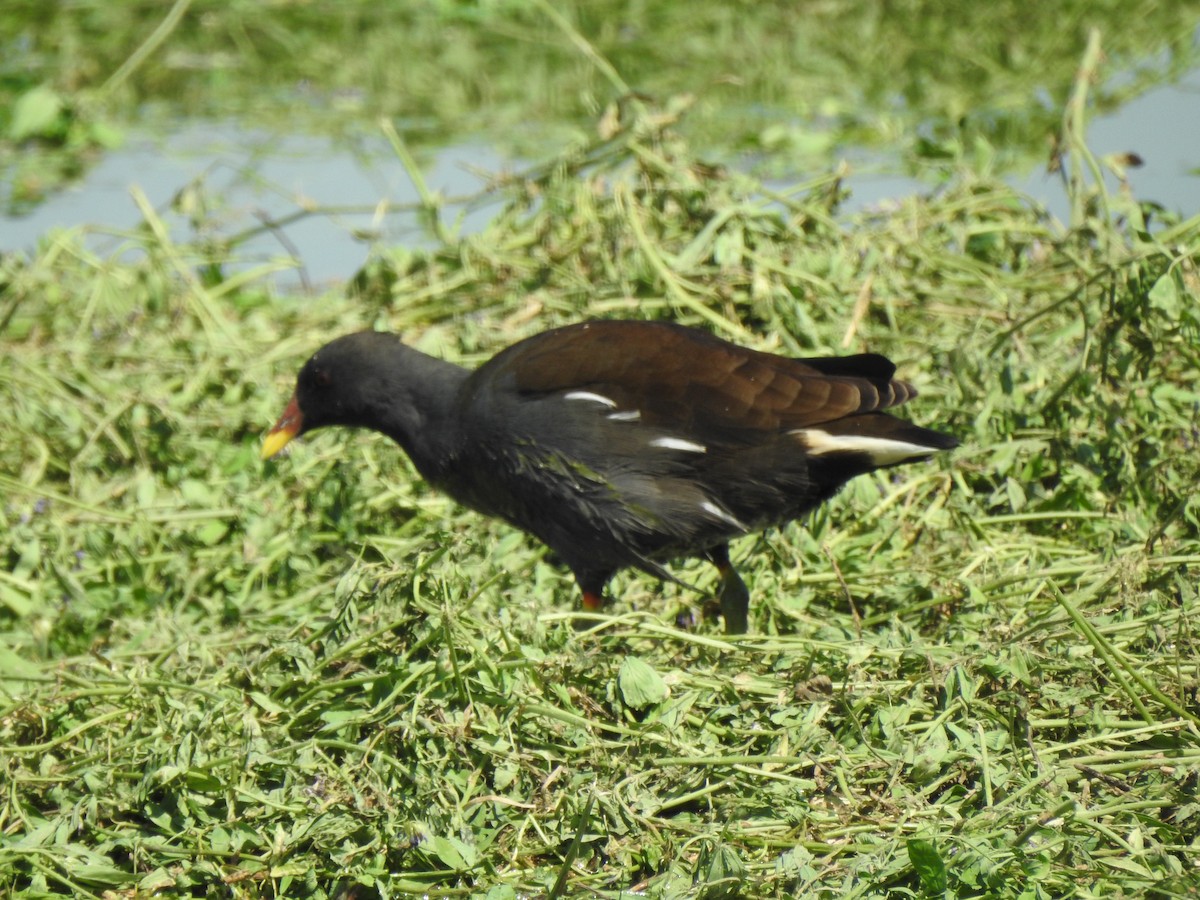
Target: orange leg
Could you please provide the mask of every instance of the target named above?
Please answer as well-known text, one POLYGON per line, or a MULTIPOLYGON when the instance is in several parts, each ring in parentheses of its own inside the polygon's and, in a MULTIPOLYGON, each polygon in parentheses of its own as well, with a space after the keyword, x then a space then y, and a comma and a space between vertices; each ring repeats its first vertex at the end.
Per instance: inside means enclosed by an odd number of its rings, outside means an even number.
POLYGON ((607 600, 604 594, 604 588, 613 575, 613 571, 607 570, 605 571, 574 571, 576 579, 582 595, 582 608, 589 612, 599 612, 606 606, 607 600))
POLYGON ((602 593, 583 590, 582 595, 582 606, 586 611, 596 612, 600 611, 606 604, 606 600, 602 593))

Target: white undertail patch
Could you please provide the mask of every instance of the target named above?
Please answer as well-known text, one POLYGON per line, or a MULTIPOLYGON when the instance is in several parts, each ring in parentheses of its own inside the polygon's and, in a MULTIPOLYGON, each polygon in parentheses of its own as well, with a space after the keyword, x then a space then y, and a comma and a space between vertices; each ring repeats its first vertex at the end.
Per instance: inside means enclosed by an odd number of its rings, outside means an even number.
POLYGON ((687 452, 702 453, 706 453, 708 449, 704 445, 684 439, 668 436, 656 438, 650 441, 650 446, 687 452))
POLYGON ((833 453, 857 453, 866 455, 875 466, 887 466, 915 458, 924 457, 938 452, 938 448, 892 439, 858 435, 834 435, 819 429, 808 428, 790 432, 801 440, 808 454, 815 457, 833 453))

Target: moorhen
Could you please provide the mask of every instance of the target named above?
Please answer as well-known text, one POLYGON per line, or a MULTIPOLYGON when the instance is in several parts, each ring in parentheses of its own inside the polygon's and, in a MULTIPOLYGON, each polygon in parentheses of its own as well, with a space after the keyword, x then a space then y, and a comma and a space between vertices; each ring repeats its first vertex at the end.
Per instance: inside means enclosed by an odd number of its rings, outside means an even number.
POLYGON ((619 568, 634 567, 676 582, 659 561, 681 556, 704 556, 720 570, 719 599, 727 633, 743 633, 747 626, 748 590, 728 560, 729 539, 798 518, 832 496, 850 477, 926 457, 957 445, 957 439, 882 412, 917 395, 911 384, 893 378, 895 366, 880 354, 794 359, 746 349, 699 330, 672 324, 631 321, 597 321, 552 329, 511 345, 474 371, 422 354, 388 333, 368 331, 342 336, 319 349, 301 369, 293 397, 263 443, 262 457, 272 457, 298 434, 333 425, 369 428, 390 437, 405 450, 425 479, 467 507, 504 520, 540 539, 573 571, 588 610, 601 607, 605 585, 619 568))

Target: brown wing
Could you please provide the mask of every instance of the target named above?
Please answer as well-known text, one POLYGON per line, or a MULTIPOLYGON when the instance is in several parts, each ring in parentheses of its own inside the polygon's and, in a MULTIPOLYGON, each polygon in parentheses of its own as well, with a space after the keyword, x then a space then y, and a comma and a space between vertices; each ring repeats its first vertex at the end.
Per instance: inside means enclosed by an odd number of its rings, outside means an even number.
POLYGON ((790 430, 824 424, 846 417, 899 405, 916 394, 906 382, 893 380, 894 366, 882 356, 871 354, 823 359, 790 359, 743 348, 698 330, 670 324, 623 321, 602 321, 569 326, 539 334, 505 350, 476 373, 477 378, 509 383, 523 396, 583 390, 611 400, 619 410, 637 410, 643 423, 708 438, 790 430))

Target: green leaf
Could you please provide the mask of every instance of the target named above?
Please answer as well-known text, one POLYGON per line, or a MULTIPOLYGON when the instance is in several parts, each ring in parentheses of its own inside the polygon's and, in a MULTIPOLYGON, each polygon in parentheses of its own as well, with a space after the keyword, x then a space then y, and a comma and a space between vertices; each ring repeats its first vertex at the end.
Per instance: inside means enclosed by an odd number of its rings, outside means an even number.
MULTIPOLYGON (((6 584, 0 583, 0 604, 8 608, 11 613, 19 618, 27 616, 33 610, 33 600, 29 595, 6 584)), ((0 656, 0 672, 4 671, 4 660, 0 656)))
POLYGON ((47 86, 41 85, 28 91, 16 100, 13 106, 13 114, 8 130, 8 137, 14 142, 20 142, 31 138, 56 136, 61 129, 61 119, 65 106, 62 96, 47 86))
POLYGON ((85 864, 73 868, 72 876, 82 882, 91 885, 106 885, 112 887, 118 887, 132 882, 136 876, 132 873, 120 868, 111 865, 99 863, 100 864, 85 864))
POLYGON ((211 487, 204 482, 196 479, 185 479, 179 485, 179 491, 183 499, 189 504, 199 507, 208 507, 216 505, 215 495, 211 487))
POLYGON ((364 714, 361 710, 351 710, 337 709, 335 710, 328 710, 321 713, 320 718, 326 725, 325 730, 335 730, 361 720, 364 714))
POLYGON ((192 790, 205 793, 219 793, 224 786, 220 779, 208 770, 191 767, 184 773, 186 786, 192 790))
POLYGON ((1180 290, 1173 272, 1167 272, 1158 279, 1150 290, 1148 296, 1151 307, 1166 315, 1170 320, 1178 319, 1180 312, 1180 290))
POLYGON ((227 523, 219 520, 210 520, 199 527, 195 532, 195 536, 198 541, 206 546, 210 547, 215 546, 221 542, 227 534, 229 530, 227 523))
POLYGON ((89 132, 91 138, 94 143, 105 149, 115 149, 123 143, 124 137, 124 132, 111 123, 103 122, 94 122, 90 125, 89 132))
POLYGON ((261 691, 251 691, 248 695, 257 705, 267 712, 276 715, 281 715, 286 712, 285 708, 274 702, 271 698, 261 691))
POLYGON ((157 494, 157 486, 153 477, 148 473, 144 473, 138 478, 135 494, 138 506, 144 509, 153 506, 156 500, 157 494))
POLYGON ((913 838, 907 841, 907 849, 910 861, 920 880, 923 892, 929 895, 941 895, 945 893, 947 885, 947 876, 945 864, 934 843, 929 840, 913 838))
POLYGON ((697 865, 697 880, 702 886, 698 894, 701 900, 720 900, 737 897, 747 874, 746 866, 735 849, 725 844, 719 844, 700 856, 697 865))
POLYGON ((457 872, 467 871, 473 868, 477 861, 477 855, 474 848, 465 842, 455 837, 435 836, 428 842, 427 849, 431 853, 448 868, 457 872))
POLYGON ((1145 866, 1129 858, 1116 856, 1099 858, 1098 861, 1108 867, 1124 871, 1139 876, 1148 880, 1156 880, 1159 878, 1145 866))
POLYGON ((0 646, 0 677, 21 679, 32 678, 41 673, 41 668, 36 664, 24 658, 10 648, 0 646))
POLYGON ((664 701, 669 695, 669 688, 663 678, 645 662, 636 657, 627 657, 622 663, 618 673, 618 686, 624 701, 630 708, 639 711, 664 701))
POLYGON ((174 887, 176 882, 173 876, 162 867, 158 867, 146 875, 139 881, 137 886, 140 891, 151 893, 174 887))

